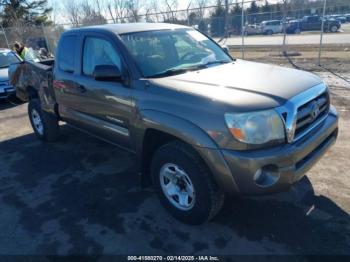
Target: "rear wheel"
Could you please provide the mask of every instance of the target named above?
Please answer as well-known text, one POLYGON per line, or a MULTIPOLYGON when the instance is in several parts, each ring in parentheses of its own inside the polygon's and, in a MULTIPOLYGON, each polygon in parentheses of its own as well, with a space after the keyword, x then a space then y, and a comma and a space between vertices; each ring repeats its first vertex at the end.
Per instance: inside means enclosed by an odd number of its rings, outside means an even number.
POLYGON ((272 35, 273 33, 273 31, 271 30, 267 30, 266 33, 268 35, 272 35))
POLYGON ((212 180, 210 172, 198 154, 188 145, 178 141, 174 141, 160 147, 153 156, 151 168, 152 182, 163 206, 176 218, 188 224, 200 224, 213 218, 220 210, 224 201, 224 194, 216 184, 212 180))
POLYGON ((53 115, 46 112, 42 110, 39 99, 31 99, 28 105, 28 113, 31 124, 35 134, 41 140, 49 142, 56 141, 59 136, 59 128, 58 119, 53 115))

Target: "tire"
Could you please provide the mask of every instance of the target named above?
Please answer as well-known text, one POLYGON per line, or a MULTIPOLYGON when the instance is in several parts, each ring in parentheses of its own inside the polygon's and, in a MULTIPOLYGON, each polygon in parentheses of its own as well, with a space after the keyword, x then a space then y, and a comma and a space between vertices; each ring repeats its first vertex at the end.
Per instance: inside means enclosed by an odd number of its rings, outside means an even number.
POLYGON ((223 192, 212 180, 210 172, 205 164, 198 154, 188 145, 179 141, 174 141, 160 147, 153 156, 151 166, 152 183, 159 197, 162 204, 174 217, 183 222, 189 224, 201 224, 215 217, 222 207, 225 196, 223 192), (174 179, 178 181, 172 184, 163 174, 170 174, 164 171, 170 171, 172 176, 175 174, 180 175, 181 179, 174 179), (189 195, 182 204, 187 203, 181 206, 180 200, 180 194, 189 195), (181 194, 170 193, 175 191, 179 193, 179 190, 173 189, 183 187, 181 194), (167 188, 173 188, 169 194, 167 188), (174 187, 175 183, 180 184, 174 187), (193 190, 188 190, 189 187, 193 190))
POLYGON ((273 31, 271 30, 267 30, 266 33, 266 35, 272 35, 273 33, 273 31))
POLYGON ((334 25, 330 27, 330 32, 334 33, 338 31, 338 27, 335 25, 334 25))
POLYGON ((294 34, 300 34, 301 32, 300 28, 296 28, 294 31, 294 34))
POLYGON ((60 131, 59 127, 58 120, 55 116, 42 110, 39 99, 31 99, 28 104, 28 115, 33 129, 35 134, 40 140, 48 142, 52 142, 57 140, 59 136, 59 131, 60 131))

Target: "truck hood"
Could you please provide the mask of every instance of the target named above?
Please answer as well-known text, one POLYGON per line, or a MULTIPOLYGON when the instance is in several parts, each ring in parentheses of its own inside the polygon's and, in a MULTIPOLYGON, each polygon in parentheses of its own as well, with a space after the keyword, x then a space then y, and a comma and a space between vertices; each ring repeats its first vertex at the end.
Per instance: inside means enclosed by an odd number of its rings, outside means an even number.
POLYGON ((278 107, 294 96, 318 84, 322 83, 322 80, 316 75, 303 71, 271 65, 240 60, 236 60, 235 62, 218 66, 211 67, 206 69, 194 71, 179 75, 149 80, 154 84, 167 88, 174 89, 178 91, 206 97, 206 98, 235 106, 239 110, 254 110, 278 107))
POLYGON ((8 79, 8 68, 0 68, 0 82, 7 81, 8 81, 9 77, 8 79))

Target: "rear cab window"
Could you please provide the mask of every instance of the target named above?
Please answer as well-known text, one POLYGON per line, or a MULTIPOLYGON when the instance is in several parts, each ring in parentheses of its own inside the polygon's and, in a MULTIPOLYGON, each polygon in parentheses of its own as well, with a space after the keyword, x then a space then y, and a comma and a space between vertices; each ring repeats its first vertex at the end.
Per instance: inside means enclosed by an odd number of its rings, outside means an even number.
POLYGON ((63 36, 60 42, 58 53, 58 57, 57 62, 58 60, 58 66, 59 70, 69 73, 73 73, 75 68, 75 64, 76 58, 75 60, 76 52, 77 36, 75 35, 66 35, 68 36, 63 36))

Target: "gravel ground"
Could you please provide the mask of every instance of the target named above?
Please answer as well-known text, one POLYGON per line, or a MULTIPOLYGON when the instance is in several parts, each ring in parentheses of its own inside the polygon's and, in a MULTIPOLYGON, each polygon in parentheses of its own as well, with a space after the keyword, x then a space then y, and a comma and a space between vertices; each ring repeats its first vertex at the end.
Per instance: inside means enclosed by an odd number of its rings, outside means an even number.
MULTIPOLYGON (((340 114, 340 131, 338 141, 316 166, 303 179, 287 192, 273 195, 250 198, 233 198, 226 201, 225 207, 215 220, 200 226, 187 226, 177 221, 164 211, 153 192, 149 190, 140 188, 138 177, 135 170, 135 160, 133 156, 110 145, 74 130, 66 126, 62 126, 62 137, 59 142, 48 144, 41 143, 35 138, 26 115, 26 104, 16 106, 4 102, 0 104, 0 250, 0 255, 64 255, 68 254, 81 255, 151 254, 155 255, 166 254, 180 255, 191 254, 213 254, 217 255, 234 254, 282 254, 307 255, 341 254, 350 255, 350 163, 349 159, 350 143, 350 84, 328 72, 318 72, 330 84, 332 99, 340 114)), ((342 75, 350 80, 350 75, 342 75)))

